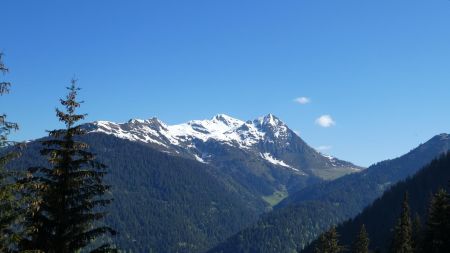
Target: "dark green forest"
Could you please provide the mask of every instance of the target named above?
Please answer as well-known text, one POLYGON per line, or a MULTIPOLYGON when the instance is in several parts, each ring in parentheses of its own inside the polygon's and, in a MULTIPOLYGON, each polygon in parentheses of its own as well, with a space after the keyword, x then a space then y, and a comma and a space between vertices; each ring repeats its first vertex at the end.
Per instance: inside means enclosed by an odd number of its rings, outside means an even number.
MULTIPOLYGON (((254 202, 249 194, 243 189, 236 185, 224 175, 217 175, 217 171, 207 166, 189 159, 172 156, 158 151, 144 144, 132 142, 101 133, 91 133, 83 138, 102 163, 109 164, 108 170, 109 174, 105 177, 105 181, 112 186, 111 193, 113 200, 106 220, 107 224, 119 231, 115 239, 122 250, 132 250, 132 252, 200 252, 231 235, 247 225, 251 224, 265 208, 264 202, 254 202)), ((39 160, 43 163, 38 152, 40 146, 39 142, 28 144, 21 159, 16 160, 13 165, 18 168, 25 168, 39 160)))
POLYGON ((346 176, 327 183, 314 185, 306 188, 293 195, 278 205, 274 211, 264 215, 255 224, 233 236, 209 252, 294 252, 303 248, 333 224, 337 224, 355 216, 395 183, 412 175, 432 160, 449 149, 449 140, 438 135, 402 157, 381 162, 370 167, 363 172, 346 176))
MULTIPOLYGON (((368 207, 360 214, 338 226, 336 230, 339 235, 339 243, 350 250, 359 232, 362 225, 364 225, 370 240, 369 249, 375 252, 447 252, 450 247, 450 198, 448 194, 450 183, 450 152, 433 161, 427 166, 412 177, 400 182, 394 186, 368 207), (405 244, 402 248, 410 248, 409 251, 398 250, 398 244, 405 244), (405 233, 404 235, 398 235, 399 231, 405 233)), ((314 252, 320 242, 316 241, 301 252, 314 252)))

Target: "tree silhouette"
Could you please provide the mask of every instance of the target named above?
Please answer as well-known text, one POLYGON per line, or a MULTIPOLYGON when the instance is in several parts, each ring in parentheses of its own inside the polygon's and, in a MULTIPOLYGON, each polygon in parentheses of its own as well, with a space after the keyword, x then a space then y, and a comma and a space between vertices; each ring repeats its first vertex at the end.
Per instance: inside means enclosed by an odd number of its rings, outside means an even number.
POLYGON ((396 253, 413 253, 412 238, 412 224, 410 216, 410 210, 408 202, 408 195, 409 194, 405 193, 402 205, 402 210, 396 226, 394 229, 394 235, 391 247, 391 252, 396 253))
POLYGON ((435 193, 430 203, 429 212, 425 235, 425 248, 427 252, 434 253, 447 252, 450 248, 450 198, 448 193, 444 189, 440 189, 437 193, 435 193))
MULTIPOLYGON (((6 165, 13 159, 19 157, 19 151, 9 149, 0 155, 0 252, 8 252, 13 248, 18 239, 17 230, 13 228, 20 217, 20 201, 17 194, 20 189, 20 185, 16 181, 16 173, 6 168, 6 165)), ((18 124, 8 121, 6 114, 0 114, 0 148, 3 149, 15 145, 16 143, 9 140, 8 136, 13 131, 18 130, 18 124)), ((0 81, 0 96, 9 93, 11 84, 5 81, 0 81)), ((9 70, 4 64, 2 60, 4 54, 0 53, 0 73, 3 75, 7 74, 9 70)))
POLYGON ((315 253, 337 253, 342 252, 344 251, 344 247, 339 244, 338 236, 339 237, 335 227, 333 225, 328 231, 324 233, 320 236, 317 244, 315 249, 315 253))
POLYGON ((79 141, 79 137, 85 134, 85 130, 76 123, 85 118, 87 114, 77 114, 76 109, 83 103, 76 100, 79 89, 76 85, 76 81, 72 79, 68 95, 59 101, 65 110, 56 109, 56 113, 59 120, 64 123, 65 129, 49 131, 49 138, 42 142, 43 148, 40 153, 48 158, 51 168, 40 167, 28 169, 31 175, 30 182, 34 182, 31 193, 35 198, 25 225, 28 229, 29 236, 22 241, 21 248, 27 250, 39 250, 49 253, 72 253, 80 250, 92 252, 108 252, 115 251, 105 238, 116 233, 109 227, 101 225, 100 221, 107 215, 100 209, 109 204, 112 200, 104 196, 111 187, 103 183, 106 166, 95 160, 95 156, 89 152, 87 144, 79 141))
POLYGON ((355 253, 368 253, 369 251, 369 237, 364 224, 363 224, 358 234, 354 243, 353 242, 353 247, 352 252, 355 253))

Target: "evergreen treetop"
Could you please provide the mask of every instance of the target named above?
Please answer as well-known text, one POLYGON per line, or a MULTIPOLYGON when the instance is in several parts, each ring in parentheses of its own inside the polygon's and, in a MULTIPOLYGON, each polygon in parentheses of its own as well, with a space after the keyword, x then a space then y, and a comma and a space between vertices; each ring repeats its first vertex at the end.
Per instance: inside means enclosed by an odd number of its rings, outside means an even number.
POLYGON ((363 224, 358 234, 354 243, 353 242, 353 247, 352 252, 355 253, 368 253, 369 251, 369 237, 364 224, 363 224))
POLYGON ((424 245, 427 250, 432 253, 448 252, 450 248, 450 196, 444 189, 440 189, 439 191, 435 193, 432 199, 430 204, 427 225, 426 227, 424 245))
POLYGON ((28 250, 39 250, 49 253, 72 253, 80 250, 92 252, 108 252, 115 251, 108 242, 103 242, 105 238, 116 233, 110 227, 101 225, 101 221, 107 213, 100 210, 113 200, 105 196, 111 187, 103 183, 103 178, 106 172, 106 166, 96 160, 94 155, 88 151, 88 145, 80 141, 78 137, 84 135, 86 131, 76 124, 85 118, 87 114, 77 114, 76 110, 83 103, 76 100, 79 89, 76 85, 76 81, 72 80, 71 84, 68 88, 69 92, 65 99, 59 100, 64 110, 56 109, 56 114, 59 120, 65 125, 65 129, 49 131, 49 138, 42 142, 43 148, 40 153, 47 157, 51 168, 42 167, 29 169, 31 176, 30 181, 34 182, 32 192, 35 197, 35 201, 27 220, 26 226, 29 230, 29 235, 22 243, 22 248, 28 250))
POLYGON ((333 226, 326 232, 321 235, 315 249, 315 253, 338 253, 343 252, 345 248, 341 245, 339 243, 339 235, 336 230, 336 227, 333 226))
MULTIPOLYGON (((18 193, 20 189, 20 184, 16 183, 16 179, 17 173, 7 169, 6 166, 12 159, 16 158, 21 154, 16 150, 9 150, 0 154, 0 252, 9 252, 14 246, 16 244, 19 237, 17 231, 14 227, 20 218, 21 201, 18 196, 18 193)), ((0 114, 0 148, 7 148, 17 143, 10 141, 8 137, 11 132, 18 130, 18 125, 15 123, 7 121, 6 114, 0 114)), ((9 93, 11 84, 5 81, 0 81, 0 96, 9 93)), ((2 61, 3 55, 0 51, 0 73, 3 75, 7 74, 9 70, 2 61)))
POLYGON ((396 226, 394 229, 394 233, 393 240, 391 247, 391 253, 413 253, 412 234, 412 224, 410 216, 410 210, 408 202, 408 193, 404 193, 404 198, 402 204, 402 210, 396 226))

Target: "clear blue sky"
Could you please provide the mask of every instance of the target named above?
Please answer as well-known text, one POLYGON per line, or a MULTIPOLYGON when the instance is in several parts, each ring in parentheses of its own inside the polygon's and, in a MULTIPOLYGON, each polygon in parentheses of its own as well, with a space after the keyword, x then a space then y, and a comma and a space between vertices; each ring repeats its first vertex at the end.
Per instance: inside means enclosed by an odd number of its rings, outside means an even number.
POLYGON ((283 120, 313 147, 330 146, 326 153, 366 166, 378 161, 403 154, 436 134, 450 131, 450 0, 340 0, 250 1, 238 0, 170 1, 116 1, 108 0, 46 1, 2 0, 0 4, 1 17, 0 48, 5 54, 4 61, 12 71, 6 78, 13 83, 12 93, 0 99, 0 108, 21 125, 21 130, 12 137, 19 140, 41 137, 46 129, 59 127, 53 112, 71 77, 76 76, 83 89, 81 96, 86 102, 82 109, 90 114, 88 120, 126 121, 131 118, 147 118, 155 116, 170 124, 196 119, 209 118, 218 113, 225 113, 241 119, 252 119, 271 112, 283 120), (336 124, 325 129, 314 122, 322 115, 330 115, 336 124), (295 103, 294 99, 303 96, 310 98, 310 104, 295 103))

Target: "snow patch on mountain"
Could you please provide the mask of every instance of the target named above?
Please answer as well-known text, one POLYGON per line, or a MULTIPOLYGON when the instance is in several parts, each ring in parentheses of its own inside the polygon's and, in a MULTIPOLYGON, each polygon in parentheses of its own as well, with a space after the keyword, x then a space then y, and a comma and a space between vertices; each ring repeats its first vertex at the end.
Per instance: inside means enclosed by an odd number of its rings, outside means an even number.
POLYGON ((226 115, 221 114, 216 116, 210 120, 196 120, 181 124, 178 125, 168 126, 169 131, 168 134, 170 134, 172 138, 185 141, 195 138, 205 142, 211 139, 227 143, 231 143, 235 141, 239 143, 242 142, 241 138, 236 134, 232 131, 244 124, 244 122, 230 117, 226 115))
POLYGON ((219 157, 223 153, 215 153, 215 147, 225 145, 233 148, 232 154, 236 154, 234 148, 239 149, 251 158, 262 159, 274 165, 290 169, 298 175, 316 175, 306 171, 313 170, 334 168, 344 174, 348 171, 352 173, 360 170, 357 166, 330 156, 320 154, 324 157, 317 157, 318 152, 309 148, 298 136, 289 129, 287 125, 272 114, 245 122, 223 114, 219 114, 210 119, 204 120, 193 120, 182 124, 168 125, 155 118, 145 120, 135 119, 122 123, 117 123, 106 121, 99 121, 86 124, 86 129, 90 132, 99 132, 116 136, 120 138, 156 146, 163 151, 175 155, 191 158, 200 162, 215 164, 215 157, 219 157), (321 162, 318 168, 300 168, 297 156, 305 155, 310 159, 317 159, 321 162), (287 152, 297 152, 288 163, 271 154, 283 154, 287 152))
MULTIPOLYGON (((328 159, 331 165, 331 166, 335 167, 339 167, 341 161, 334 157, 330 155, 324 154, 319 152, 322 156, 328 159)), ((348 167, 347 169, 354 172, 359 172, 364 168, 352 167, 348 167)))
POLYGON ((207 162, 202 159, 202 158, 195 154, 194 155, 195 159, 200 162, 203 163, 207 164, 207 162))
POLYGON ((125 129, 121 126, 124 124, 117 124, 112 122, 106 121, 98 121, 93 124, 97 124, 97 128, 94 132, 99 132, 113 135, 119 138, 125 139, 133 141, 139 141, 147 143, 153 143, 167 148, 168 146, 160 141, 159 141, 152 137, 160 134, 151 128, 145 129, 145 131, 141 131, 138 129, 125 129))
POLYGON ((287 164, 283 161, 279 160, 275 158, 269 153, 260 153, 261 157, 267 161, 275 165, 277 165, 285 167, 292 169, 296 171, 300 171, 299 170, 287 164))
POLYGON ((327 158, 329 161, 333 161, 336 159, 334 157, 329 155, 320 153, 323 157, 327 158))
POLYGON ((186 123, 169 126, 155 118, 147 120, 135 119, 129 121, 125 123, 116 123, 105 121, 98 121, 93 123, 98 127, 92 132, 100 132, 108 134, 112 134, 120 138, 148 143, 153 143, 168 148, 169 144, 179 146, 185 143, 190 143, 195 139, 206 142, 210 139, 231 145, 237 145, 241 148, 249 148, 263 140, 266 136, 265 126, 269 125, 276 138, 287 135, 288 128, 285 124, 270 114, 257 120, 245 122, 220 113, 210 120, 194 120, 186 123))

